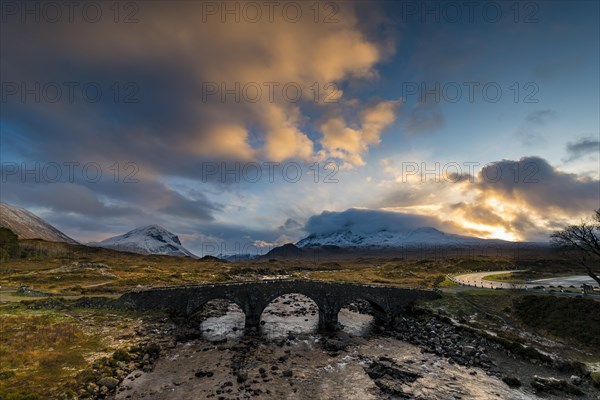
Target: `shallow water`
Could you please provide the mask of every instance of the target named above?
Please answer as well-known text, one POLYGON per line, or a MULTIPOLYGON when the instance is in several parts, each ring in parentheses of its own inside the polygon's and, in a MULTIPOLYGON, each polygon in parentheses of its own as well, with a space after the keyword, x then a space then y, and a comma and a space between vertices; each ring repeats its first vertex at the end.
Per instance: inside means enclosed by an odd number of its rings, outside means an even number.
POLYGON ((339 320, 349 337, 350 344, 346 351, 332 353, 324 350, 320 343, 327 339, 317 333, 318 312, 314 303, 300 295, 286 295, 273 302, 262 314, 261 336, 255 340, 254 345, 241 350, 237 344, 242 344, 244 316, 237 306, 230 306, 225 316, 207 318, 201 325, 204 339, 179 344, 162 355, 151 373, 134 372, 121 384, 116 399, 198 399, 211 398, 238 399, 254 398, 277 399, 381 399, 390 398, 365 371, 370 363, 383 355, 392 360, 404 371, 421 375, 416 381, 401 385, 401 390, 411 398, 436 400, 457 399, 538 399, 532 394, 510 389, 499 379, 489 376, 481 369, 451 365, 444 359, 421 351, 419 347, 388 337, 369 335, 373 325, 373 317, 346 309, 340 311, 339 320), (212 376, 196 377, 195 372, 211 371, 212 376), (236 379, 239 373, 246 375, 248 380, 239 383, 236 379), (282 371, 291 371, 285 377, 282 371))
POLYGON ((237 306, 233 304, 229 304, 228 310, 226 314, 219 317, 209 317, 200 324, 200 328, 203 338, 210 341, 214 341, 226 339, 240 339, 243 335, 245 316, 241 309, 237 306))

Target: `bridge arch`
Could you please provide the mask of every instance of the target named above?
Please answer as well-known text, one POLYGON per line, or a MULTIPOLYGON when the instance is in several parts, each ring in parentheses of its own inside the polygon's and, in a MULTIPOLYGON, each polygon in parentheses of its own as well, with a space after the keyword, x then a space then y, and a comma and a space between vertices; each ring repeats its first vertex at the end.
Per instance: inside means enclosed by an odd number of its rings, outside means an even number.
POLYGON ((193 310, 188 316, 188 320, 194 328, 200 330, 202 337, 210 341, 239 338, 243 335, 245 320, 245 313, 243 308, 237 302, 225 297, 214 297, 204 302, 193 310))
MULTIPOLYGON (((314 297, 298 292, 290 291, 268 300, 270 300, 261 311, 260 320, 261 329, 263 332, 277 330, 281 327, 281 332, 286 334, 291 330, 281 326, 279 326, 284 322, 279 319, 285 316, 289 320, 295 321, 296 324, 300 323, 302 328, 306 327, 309 331, 317 328, 318 322, 319 305, 314 297), (314 319, 314 327, 310 326, 310 319, 314 319), (283 315, 276 312, 277 308, 281 309, 283 315), (270 311, 271 315, 267 312, 270 311)), ((307 331, 307 329, 300 329, 302 331, 307 331)))
POLYGON ((241 309, 244 314, 247 314, 247 303, 241 299, 228 293, 224 293, 212 292, 208 291, 200 295, 194 295, 189 297, 187 302, 186 309, 186 314, 190 316, 196 313, 202 309, 209 301, 218 300, 225 300, 231 303, 235 304, 241 309))
POLYGON ((192 305, 188 305, 188 309, 187 314, 188 316, 192 316, 200 311, 210 302, 222 300, 227 301, 227 303, 236 305, 241 311, 241 312, 245 314, 244 308, 244 303, 238 300, 234 299, 224 296, 218 297, 214 297, 206 298, 196 302, 192 305))
POLYGON ((317 296, 312 293, 302 290, 295 290, 291 289, 289 290, 285 290, 273 292, 268 295, 265 299, 261 312, 268 306, 275 300, 283 296, 288 295, 292 295, 297 294, 302 295, 306 297, 315 303, 319 309, 322 309, 321 303, 321 299, 317 296))
POLYGON ((361 301, 368 303, 371 308, 373 312, 373 316, 382 321, 387 321, 389 318, 390 310, 386 306, 381 304, 381 302, 368 296, 357 295, 355 296, 349 297, 340 302, 341 303, 338 311, 354 302, 361 301))
POLYGON ((339 314, 342 309, 353 302, 360 300, 366 301, 370 305, 373 310, 373 316, 376 322, 376 323, 383 324, 389 321, 391 312, 383 305, 381 301, 365 294, 360 293, 353 294, 351 293, 338 299, 329 310, 320 314, 320 319, 319 326, 321 330, 330 331, 337 330, 339 326, 339 314))
POLYGON ((260 325, 263 312, 274 301, 282 296, 296 294, 302 295, 306 297, 316 304, 320 315, 324 307, 323 299, 320 296, 316 295, 303 287, 293 287, 283 286, 285 287, 275 288, 260 296, 248 296, 247 305, 249 311, 246 315, 246 327, 250 329, 257 329, 260 325))
POLYGON ((347 326, 351 331, 354 330, 358 332, 365 332, 369 325, 373 324, 382 325, 390 321, 391 318, 389 310, 386 310, 384 306, 380 305, 378 301, 372 300, 359 295, 351 299, 348 299, 342 303, 338 312, 338 324, 347 326), (341 312, 345 309, 347 309, 352 312, 369 315, 372 320, 364 320, 358 319, 358 323, 355 319, 354 324, 349 324, 344 321, 344 313, 341 312), (361 306, 361 303, 366 304, 369 308, 368 312, 363 312, 366 310, 360 310, 361 306), (357 306, 358 310, 351 310, 350 307, 353 304, 357 306))

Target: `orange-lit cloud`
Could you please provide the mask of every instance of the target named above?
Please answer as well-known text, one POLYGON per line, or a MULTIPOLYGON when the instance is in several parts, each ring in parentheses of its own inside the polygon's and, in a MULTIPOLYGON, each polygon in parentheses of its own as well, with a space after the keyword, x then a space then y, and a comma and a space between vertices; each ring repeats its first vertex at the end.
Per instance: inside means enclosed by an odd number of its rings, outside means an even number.
POLYGON ((221 125, 216 125, 192 138, 187 139, 179 144, 184 152, 190 152, 194 155, 210 157, 215 157, 227 159, 228 158, 239 160, 250 160, 254 158, 255 151, 248 143, 248 131, 242 126, 231 124, 225 124, 221 125))
POLYGON ((544 159, 537 157, 524 157, 518 160, 503 160, 490 163, 477 172, 476 176, 464 176, 458 179, 442 177, 437 181, 421 179, 420 175, 402 176, 402 171, 388 161, 384 161, 384 170, 393 176, 392 180, 387 182, 382 197, 374 205, 390 211, 435 216, 438 220, 438 226, 451 232, 488 238, 496 238, 508 240, 547 240, 549 233, 567 223, 575 222, 588 215, 599 206, 600 183, 597 179, 583 175, 567 173, 552 166, 544 159))
MULTIPOLYGON (((333 23, 314 22, 312 4, 302 2, 302 17, 296 22, 290 22, 277 13, 272 23, 266 14, 256 23, 241 18, 239 22, 233 22, 233 15, 224 23, 220 13, 208 15, 202 2, 178 2, 176 7, 166 2, 147 2, 141 7, 140 22, 136 24, 77 24, 57 26, 54 34, 43 38, 48 51, 98 66, 109 65, 112 69, 143 63, 154 72, 164 71, 173 81, 173 86, 163 88, 164 101, 180 104, 192 118, 169 130, 169 139, 181 144, 189 143, 193 150, 182 154, 198 155, 207 153, 234 156, 244 159, 261 156, 273 161, 293 159, 308 160, 315 156, 320 133, 307 117, 305 106, 334 110, 340 115, 344 114, 342 83, 349 79, 372 79, 376 77, 375 65, 388 51, 361 33, 354 6, 350 3, 340 3, 333 23), (218 88, 218 92, 207 95, 207 85, 218 88), (185 76, 186 83, 177 82, 176 76, 185 76), (257 137, 248 141, 250 131, 257 137), (312 137, 306 133, 312 128, 312 137)), ((360 164, 367 146, 378 143, 381 131, 395 119, 389 105, 384 102, 371 109, 356 110, 363 115, 361 132, 346 131, 345 136, 359 136, 354 144, 342 146, 332 138, 332 128, 323 133, 323 145, 331 145, 331 153, 360 164)), ((164 132, 149 127, 138 140, 159 146, 164 132)), ((24 41, 40 42, 34 27, 20 33, 24 41)), ((148 92, 148 84, 140 83, 140 95, 148 92)), ((277 9, 280 14, 286 3, 282 2, 277 9)))
POLYGON ((323 135, 321 143, 325 150, 323 155, 326 157, 334 157, 348 162, 353 165, 364 165, 365 163, 362 156, 366 153, 369 147, 380 143, 381 136, 385 128, 392 124, 396 117, 395 109, 398 105, 398 101, 382 101, 374 106, 363 110, 360 115, 360 127, 356 126, 354 127, 348 126, 343 117, 335 117, 328 120, 321 125, 320 129, 323 135))

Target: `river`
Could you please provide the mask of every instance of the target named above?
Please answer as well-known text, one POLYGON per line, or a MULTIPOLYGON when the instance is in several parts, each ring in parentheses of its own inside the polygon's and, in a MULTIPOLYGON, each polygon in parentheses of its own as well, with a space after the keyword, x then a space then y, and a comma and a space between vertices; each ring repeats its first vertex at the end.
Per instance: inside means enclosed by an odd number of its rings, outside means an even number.
POLYGON ((359 312, 357 308, 341 310, 339 320, 345 329, 333 338, 321 336, 316 332, 318 317, 316 305, 309 299, 301 295, 286 295, 280 297, 263 312, 260 336, 249 338, 243 336, 244 314, 232 304, 223 315, 211 317, 201 323, 203 338, 185 343, 178 343, 172 348, 164 351, 151 372, 134 371, 119 387, 116 399, 245 399, 252 398, 275 399, 386 399, 390 398, 435 399, 538 399, 534 394, 512 389, 496 377, 489 376, 481 369, 450 364, 445 358, 429 353, 423 353, 420 347, 386 336, 376 334, 372 316, 359 312), (377 379, 372 379, 382 368, 389 373, 377 379))

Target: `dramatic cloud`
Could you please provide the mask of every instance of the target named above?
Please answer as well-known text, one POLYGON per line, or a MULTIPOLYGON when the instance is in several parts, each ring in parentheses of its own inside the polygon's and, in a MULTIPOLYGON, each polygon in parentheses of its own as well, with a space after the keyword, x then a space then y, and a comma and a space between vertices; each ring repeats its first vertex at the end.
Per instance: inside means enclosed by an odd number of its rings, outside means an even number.
MULTIPOLYGON (((375 78, 374 66, 381 58, 379 47, 361 33, 353 5, 340 5, 335 23, 315 23, 309 5, 302 6, 302 18, 292 22, 277 13, 273 22, 266 15, 256 23, 245 20, 231 23, 236 16, 209 13, 202 3, 180 2, 177 7, 159 2, 143 4, 137 24, 91 23, 22 25, 9 23, 6 35, 13 40, 3 41, 3 79, 33 88, 37 82, 74 82, 78 84, 74 103, 63 100, 51 105, 30 100, 32 104, 20 104, 17 94, 8 100, 8 122, 14 124, 30 138, 40 138, 50 132, 54 138, 78 136, 78 141, 58 140, 61 148, 44 147, 45 154, 52 151, 91 158, 108 153, 146 163, 163 173, 187 175, 187 166, 196 157, 211 158, 224 157, 244 160, 260 158, 272 161, 309 160, 314 156, 321 133, 327 143, 330 131, 320 133, 316 126, 307 125, 307 110, 336 109, 344 115, 341 84, 351 78, 375 78), (79 88, 90 81, 100 85, 104 95, 98 103, 83 105, 79 88), (40 49, 50 54, 43 66, 32 59, 34 53, 39 56, 40 49), (155 159, 160 151, 170 165, 155 159), (121 85, 119 94, 115 92, 115 81, 121 85)), ((359 159, 368 145, 378 143, 381 130, 394 120, 383 102, 379 107, 363 110, 364 127, 359 145, 343 148, 341 156, 359 159)))
POLYGON ((524 157, 519 160, 504 160, 491 163, 483 167, 473 183, 462 181, 461 186, 465 194, 475 195, 474 200, 455 204, 449 207, 450 214, 462 220, 465 227, 487 230, 496 236, 503 235, 516 239, 528 239, 546 240, 549 232, 559 222, 569 221, 588 214, 597 207, 600 196, 600 181, 581 175, 563 172, 553 167, 544 159, 537 157, 524 157))
MULTIPOLYGON (((260 248, 301 238, 306 220, 324 210, 385 209, 399 226, 430 223, 450 232, 502 238, 539 238, 561 223, 572 222, 597 206, 598 192, 593 190, 598 174, 593 159, 599 143, 591 138, 571 139, 564 155, 562 132, 596 132, 598 95, 587 90, 597 82, 597 65, 582 60, 598 60, 598 38, 588 33, 597 26, 597 5, 590 2, 570 9, 574 20, 564 19, 564 7, 548 3, 544 8, 545 24, 515 23, 510 8, 503 9, 501 21, 491 23, 476 12, 471 22, 465 7, 459 21, 448 21, 444 13, 405 14, 401 2, 339 2, 332 19, 325 2, 278 2, 272 15, 264 2, 153 2, 134 2, 140 9, 131 17, 129 3, 118 3, 121 14, 115 16, 112 2, 97 2, 102 9, 102 20, 92 23, 83 19, 78 6, 72 23, 66 5, 60 22, 34 21, 36 15, 2 15, 0 71, 2 84, 0 113, 2 172, 2 200, 34 210, 77 239, 90 240, 126 232, 134 227, 156 222, 179 234, 187 248, 201 255, 205 243, 249 243, 260 248), (520 157, 512 144, 522 141, 540 156, 535 170, 519 170, 519 182, 510 181, 516 161, 497 161, 483 170, 455 175, 451 169, 442 183, 412 175, 405 181, 401 164, 380 166, 381 159, 393 159, 418 163, 477 160, 482 162, 520 157), (75 180, 62 178, 53 183, 25 178, 13 168, 30 171, 38 163, 79 163, 75 180), (531 91, 525 87, 535 76, 546 76, 551 82, 539 86, 538 103, 524 101, 531 91), (484 101, 482 90, 488 82, 502 87, 502 98, 497 102, 484 101), (454 82, 464 89, 456 104, 441 96, 445 84, 454 82), (239 172, 252 162, 263 166, 261 179, 253 183, 239 172), (81 174, 81 165, 100 164, 104 176, 97 181, 81 174), (280 163, 272 182, 265 161, 280 163), (568 172, 553 167, 567 156, 568 172), (467 93, 466 82, 475 82, 473 101, 467 93), (491 179, 498 168, 508 169, 497 182, 491 179), (572 61, 576 61, 578 74, 565 74, 572 61), (296 167, 303 171, 298 181, 289 178, 296 167), (260 9, 259 22, 251 20, 257 5, 260 9), (324 168, 332 158, 337 168, 324 168), (282 176, 286 164, 295 167, 282 176), (533 175, 539 182, 522 182, 533 175), (406 93, 406 84, 419 90, 406 93), (294 21, 298 5, 302 17, 294 21)), ((365 221, 359 210, 340 213, 365 221)), ((335 225, 339 219, 326 217, 323 226, 335 225)), ((387 219, 374 214, 376 225, 387 219)))
POLYGON ((509 204, 516 202, 525 204, 547 214, 559 211, 570 213, 587 212, 597 207, 600 187, 598 181, 587 177, 561 171, 553 167, 544 159, 537 157, 524 157, 517 161, 504 160, 488 164, 479 173, 476 189, 489 196, 495 196, 509 204))
MULTIPOLYGON (((391 101, 374 105, 368 98, 347 105, 342 87, 350 80, 376 80, 376 66, 390 50, 390 38, 383 47, 363 33, 353 4, 341 4, 332 23, 323 23, 324 13, 316 23, 309 3, 292 3, 301 6, 302 19, 290 22, 290 16, 281 12, 287 3, 280 3, 272 21, 265 7, 259 23, 212 13, 200 2, 144 2, 136 15, 137 23, 116 23, 108 17, 94 24, 85 21, 26 24, 15 18, 2 25, 2 104, 2 161, 15 161, 30 169, 36 163, 63 162, 100 163, 106 178, 92 184, 81 177, 69 183, 13 185, 2 198, 25 207, 51 210, 64 222, 68 213, 97 220, 99 225, 123 226, 117 219, 127 217, 130 224, 178 219, 178 227, 209 222, 224 209, 213 199, 202 175, 206 164, 227 162, 303 162, 309 164, 328 156, 362 163, 369 146, 378 144, 383 131, 394 119, 391 101), (355 147, 325 148, 332 132, 320 130, 321 115, 346 115, 360 114, 360 130, 355 147), (109 184, 112 172, 107 169, 114 164, 133 163, 138 171, 136 184, 109 184), (174 180, 188 180, 195 190, 172 185, 174 180), (56 88, 63 94, 55 101, 56 88)), ((209 183, 224 183, 211 175, 209 183)))
MULTIPOLYGON (((450 232, 487 238, 500 238, 510 240, 532 240, 547 241, 549 232, 562 224, 576 221, 598 207, 600 195, 600 181, 583 174, 568 173, 555 168, 541 157, 524 157, 518 160, 503 160, 489 163, 477 170, 473 176, 464 173, 459 176, 455 174, 443 175, 440 169, 435 177, 431 176, 426 179, 418 173, 409 173, 388 161, 384 162, 384 170, 394 178, 385 182, 384 189, 372 191, 374 200, 367 205, 371 208, 382 208, 393 211, 435 217, 439 228, 450 232)), ((418 170, 421 165, 410 165, 418 170)))
POLYGON ((349 209, 342 212, 335 212, 325 211, 319 215, 313 216, 309 218, 304 228, 306 232, 318 234, 326 234, 338 231, 349 230, 357 231, 368 233, 376 232, 384 229, 396 232, 403 232, 413 230, 420 227, 435 227, 439 226, 439 222, 433 217, 398 213, 379 210, 355 209, 349 209))
POLYGON ((399 103, 395 101, 383 101, 372 107, 364 110, 360 115, 360 127, 348 127, 343 117, 332 118, 323 123, 320 128, 323 133, 323 139, 320 141, 324 148, 324 158, 333 157, 338 159, 345 160, 354 165, 364 165, 365 163, 362 156, 367 150, 369 146, 379 144, 381 139, 381 135, 386 127, 393 123, 395 119, 395 108, 399 103))

